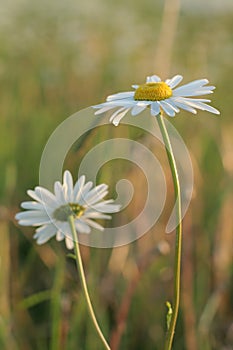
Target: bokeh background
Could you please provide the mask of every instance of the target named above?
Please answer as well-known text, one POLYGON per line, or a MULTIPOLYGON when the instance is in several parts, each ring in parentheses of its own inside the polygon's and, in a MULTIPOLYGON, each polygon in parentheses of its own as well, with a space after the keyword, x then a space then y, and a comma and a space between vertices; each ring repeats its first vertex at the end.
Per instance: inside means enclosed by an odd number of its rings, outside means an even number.
MULTIPOLYGON (((145 76, 155 73, 164 78, 181 73, 186 81, 206 77, 218 88, 212 97, 212 104, 222 112, 220 117, 201 112, 196 116, 183 112, 171 121, 182 136, 189 150, 193 163, 195 183, 192 201, 184 220, 184 232, 181 304, 173 350, 233 350, 233 267, 232 263, 233 231, 233 194, 232 189, 233 163, 232 82, 233 60, 233 0, 180 1, 122 0, 57 1, 9 0, 1 1, 0 20, 0 160, 1 164, 0 187, 0 349, 98 350, 103 347, 96 335, 88 315, 74 261, 68 257, 64 244, 53 241, 38 247, 33 239, 33 229, 18 226, 14 218, 21 201, 27 199, 26 190, 38 184, 40 158, 45 144, 54 129, 67 117, 83 108, 103 101, 108 94, 129 90, 131 84, 144 82, 145 76)), ((98 319, 113 349, 162 349, 166 324, 166 300, 172 300, 174 235, 165 235, 165 227, 174 201, 171 177, 163 147, 143 132, 122 125, 117 128, 111 126, 98 129, 71 150, 66 160, 66 166, 76 175, 79 162, 88 150, 105 138, 123 136, 140 141, 159 155, 167 179, 168 195, 166 205, 159 222, 141 239, 127 246, 113 249, 96 249, 82 246, 82 253, 89 287, 98 319)), ((106 164, 97 177, 110 185, 110 195, 114 196, 114 183, 121 178, 128 178, 136 186, 133 201, 123 214, 114 216, 113 224, 136 217, 145 200, 144 195, 145 177, 137 167, 120 160, 106 164)))

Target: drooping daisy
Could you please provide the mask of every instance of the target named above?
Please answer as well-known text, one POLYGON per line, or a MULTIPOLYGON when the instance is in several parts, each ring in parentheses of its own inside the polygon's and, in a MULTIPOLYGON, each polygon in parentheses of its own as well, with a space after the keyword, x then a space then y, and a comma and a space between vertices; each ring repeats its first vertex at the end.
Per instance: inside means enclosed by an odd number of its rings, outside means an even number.
POLYGON ((104 228, 92 219, 109 219, 112 217, 103 213, 114 213, 120 211, 120 205, 114 204, 112 199, 102 200, 108 194, 108 185, 102 184, 94 187, 92 182, 85 183, 85 176, 81 176, 73 186, 73 181, 72 176, 69 171, 64 171, 63 184, 58 181, 54 183, 54 194, 42 187, 37 187, 33 190, 28 190, 27 193, 34 201, 21 202, 21 207, 28 210, 16 214, 16 218, 22 226, 38 226, 34 237, 39 245, 46 242, 55 235, 58 242, 64 239, 68 250, 74 247, 71 230, 68 220, 69 215, 73 215, 76 229, 78 233, 90 233, 92 227, 102 231, 104 228))
POLYGON ((213 107, 205 103, 212 100, 192 97, 199 96, 212 93, 215 88, 214 86, 205 86, 209 83, 207 79, 201 79, 193 81, 177 88, 176 87, 184 78, 180 75, 176 75, 172 78, 168 79, 164 82, 156 75, 148 76, 145 84, 139 85, 131 85, 136 91, 122 92, 108 96, 106 102, 92 107, 99 110, 94 113, 97 115, 108 111, 116 107, 117 109, 110 118, 110 122, 117 126, 122 118, 124 117, 129 110, 131 110, 131 116, 139 115, 138 114, 148 107, 150 107, 152 116, 156 116, 163 110, 168 116, 173 117, 182 109, 195 114, 197 113, 196 109, 204 110, 216 114, 220 114, 218 110, 213 107))

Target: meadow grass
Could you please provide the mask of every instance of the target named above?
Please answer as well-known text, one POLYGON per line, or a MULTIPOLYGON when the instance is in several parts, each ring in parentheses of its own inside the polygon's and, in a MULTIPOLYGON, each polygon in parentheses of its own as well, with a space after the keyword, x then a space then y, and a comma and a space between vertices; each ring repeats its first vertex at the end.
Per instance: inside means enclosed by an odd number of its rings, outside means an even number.
MULTIPOLYGON (((195 12, 181 6, 165 14, 161 2, 131 0, 112 2, 102 0, 85 2, 71 0, 66 3, 58 2, 10 2, 4 9, 0 26, 0 78, 1 82, 0 155, 1 166, 0 179, 0 228, 1 234, 0 257, 0 348, 4 350, 61 349, 97 350, 102 348, 89 319, 73 259, 68 257, 64 245, 54 241, 39 247, 32 239, 33 229, 18 226, 14 218, 21 201, 26 199, 25 191, 38 185, 39 162, 46 141, 55 128, 68 116, 85 107, 101 102, 108 94, 129 89, 131 84, 143 81, 146 75, 163 73, 165 78, 175 73, 184 75, 186 82, 206 76, 217 88, 211 103, 221 111, 220 118, 201 112, 196 117, 182 111, 172 122, 183 138, 192 156, 195 179, 193 199, 184 221, 184 240, 182 271, 182 298, 173 350, 230 350, 233 342, 232 234, 233 230, 232 205, 233 201, 232 182, 233 169, 232 152, 233 127, 232 120, 232 29, 232 13, 204 11, 207 4, 203 4, 203 11, 195 12), (170 29, 175 31, 170 46, 164 46, 170 29), (170 16, 177 16, 177 21, 164 23, 170 16), (169 60, 162 60, 162 53, 167 53, 169 60)), ((174 247, 174 235, 165 236, 165 228, 173 201, 173 192, 168 165, 160 148, 164 172, 167 176, 168 195, 165 208, 159 221, 145 236, 128 246, 112 249, 81 248, 90 294, 103 331, 110 340, 112 349, 162 349, 164 345, 166 301, 172 299, 172 270, 174 247), (167 253, 158 253, 157 247, 162 242, 169 245, 167 253), (119 334, 119 325, 123 327, 119 334)), ((143 175, 137 167, 118 160, 109 164, 98 175, 100 180, 109 184, 113 194, 115 181, 123 177, 129 179, 135 185, 135 198, 123 217, 117 216, 112 221, 126 222, 136 216, 144 199, 140 184, 143 175)), ((126 136, 150 144, 155 153, 159 144, 151 142, 151 137, 140 131, 122 125, 117 129, 111 126, 87 136, 81 147, 73 147, 66 159, 67 166, 76 174, 79 163, 86 152, 105 138, 126 136)))

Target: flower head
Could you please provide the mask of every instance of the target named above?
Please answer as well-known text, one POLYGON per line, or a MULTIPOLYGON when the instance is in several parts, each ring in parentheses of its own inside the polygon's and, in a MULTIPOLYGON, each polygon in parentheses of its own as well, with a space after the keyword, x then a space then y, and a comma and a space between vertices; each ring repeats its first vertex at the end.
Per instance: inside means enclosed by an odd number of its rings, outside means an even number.
POLYGON ((97 115, 106 112, 114 108, 118 109, 110 116, 110 121, 117 126, 122 118, 124 117, 129 110, 131 110, 131 116, 139 115, 138 114, 148 107, 150 107, 151 115, 155 116, 164 111, 168 116, 173 117, 182 109, 195 114, 197 113, 196 109, 205 110, 211 113, 219 114, 219 111, 205 102, 212 102, 208 99, 194 98, 193 97, 212 93, 215 88, 214 86, 205 86, 209 83, 207 79, 201 79, 193 81, 177 88, 177 85, 182 81, 183 77, 180 75, 176 75, 172 78, 165 81, 166 82, 161 81, 160 77, 154 75, 147 77, 146 83, 139 85, 131 85, 135 90, 133 91, 116 93, 107 97, 106 102, 92 107, 99 110, 94 113, 97 115))
POLYGON ((114 213, 120 211, 120 205, 114 204, 112 199, 106 200, 102 200, 108 192, 108 185, 102 184, 94 187, 92 182, 85 183, 85 176, 81 176, 73 186, 73 181, 72 176, 69 171, 64 171, 63 184, 58 181, 54 183, 54 194, 42 187, 37 187, 33 190, 28 190, 27 193, 34 201, 21 202, 21 207, 28 210, 16 214, 16 218, 22 226, 38 226, 34 237, 39 245, 46 242, 55 235, 58 242, 64 239, 68 249, 72 249, 74 245, 71 231, 68 219, 70 215, 73 215, 76 229, 79 233, 90 233, 92 227, 101 230, 105 229, 98 223, 92 219, 109 219, 112 217, 104 213, 114 213))

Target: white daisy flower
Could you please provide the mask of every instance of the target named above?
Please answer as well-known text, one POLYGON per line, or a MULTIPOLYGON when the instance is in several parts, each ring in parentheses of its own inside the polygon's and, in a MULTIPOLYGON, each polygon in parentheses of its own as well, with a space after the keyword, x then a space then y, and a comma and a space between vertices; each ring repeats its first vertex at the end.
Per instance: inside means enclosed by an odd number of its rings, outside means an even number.
POLYGON ((110 118, 110 122, 117 126, 122 118, 124 117, 129 110, 131 110, 131 116, 139 115, 138 114, 148 107, 150 107, 152 116, 155 116, 164 111, 168 116, 173 117, 182 109, 195 114, 197 113, 196 109, 204 110, 216 114, 220 114, 218 110, 205 103, 212 101, 208 99, 194 98, 193 97, 212 93, 215 88, 214 86, 205 86, 209 83, 207 79, 201 79, 193 81, 180 87, 176 88, 183 78, 181 75, 175 75, 174 77, 163 82, 156 74, 152 76, 148 76, 145 84, 139 85, 131 85, 136 91, 122 92, 108 96, 106 102, 92 107, 99 110, 94 113, 97 115, 108 111, 116 107, 117 109, 110 118))
POLYGON ((46 242, 55 235, 58 242, 65 239, 66 247, 71 250, 74 247, 71 230, 68 220, 69 215, 73 215, 77 232, 82 233, 90 233, 92 227, 102 231, 105 229, 93 219, 111 219, 111 216, 104 213, 114 213, 120 211, 120 205, 114 204, 112 199, 102 200, 108 194, 108 185, 102 184, 94 187, 92 182, 85 183, 85 176, 81 176, 73 186, 72 174, 68 171, 64 171, 63 184, 58 181, 54 183, 54 194, 42 187, 37 187, 33 190, 28 190, 27 193, 34 201, 21 202, 21 207, 28 210, 16 214, 16 218, 22 226, 38 226, 34 237, 39 245, 46 242))

